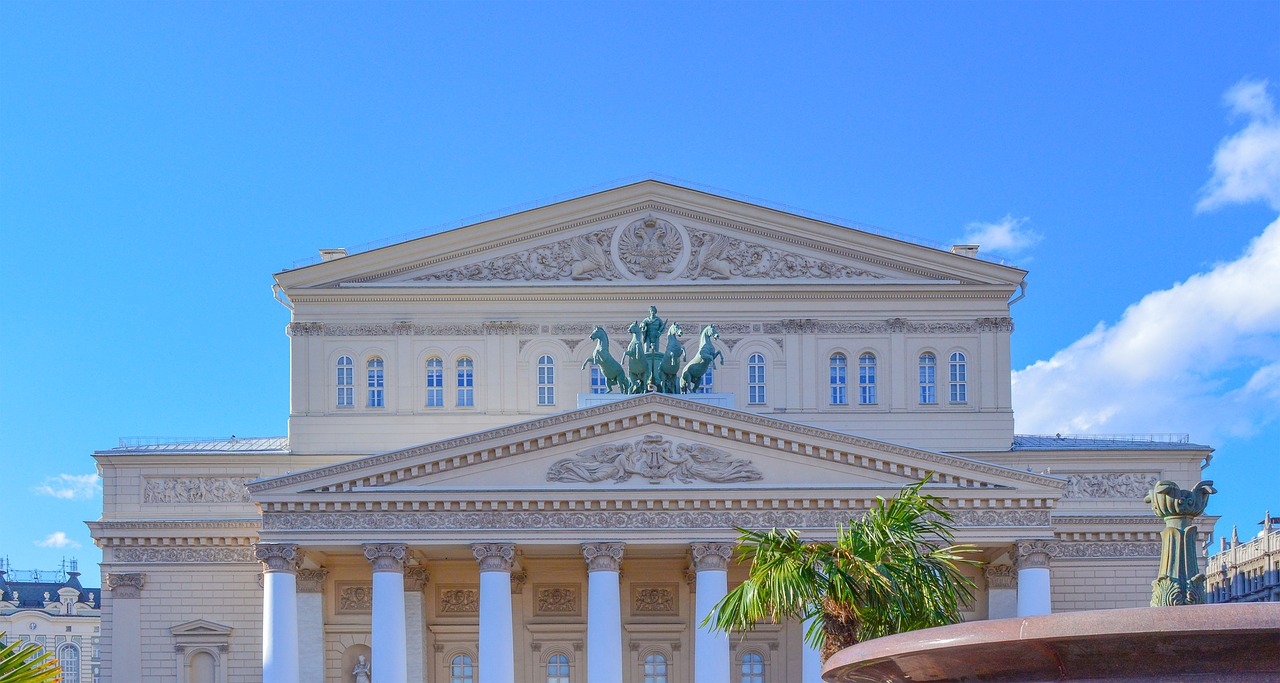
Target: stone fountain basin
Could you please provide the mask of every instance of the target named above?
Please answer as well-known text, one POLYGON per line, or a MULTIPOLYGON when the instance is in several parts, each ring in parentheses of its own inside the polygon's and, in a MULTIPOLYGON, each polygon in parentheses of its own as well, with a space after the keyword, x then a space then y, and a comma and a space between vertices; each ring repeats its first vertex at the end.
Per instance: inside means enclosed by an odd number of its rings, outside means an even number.
POLYGON ((937 682, 1028 683, 1044 681, 1113 681, 1280 682, 1280 603, 1243 603, 1073 612, 1041 616, 972 622, 889 636, 861 643, 837 652, 825 663, 823 678, 829 683, 916 683, 937 682))

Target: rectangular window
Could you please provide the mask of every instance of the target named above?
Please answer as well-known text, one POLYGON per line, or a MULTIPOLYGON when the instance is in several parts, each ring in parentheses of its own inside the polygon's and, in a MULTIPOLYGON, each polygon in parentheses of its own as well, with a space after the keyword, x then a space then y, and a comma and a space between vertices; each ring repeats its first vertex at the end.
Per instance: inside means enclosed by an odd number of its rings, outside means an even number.
POLYGON ((427 361, 426 380, 426 406, 431 407, 440 407, 444 406, 443 393, 444 384, 443 373, 443 361, 436 356, 427 361))
POLYGON ((596 364, 592 363, 591 365, 590 392, 593 394, 601 394, 608 393, 607 379, 602 371, 596 364))
POLYGON ((748 403, 757 405, 766 403, 766 385, 765 362, 763 356, 754 353, 748 361, 748 403))
POLYGON ((876 387, 876 367, 874 358, 864 357, 859 366, 859 396, 860 404, 865 405, 875 404, 877 402, 876 387))
POLYGON ((460 407, 474 407, 474 372, 472 367, 469 363, 465 366, 459 364, 457 375, 457 405, 460 407))
POLYGON ((936 365, 926 364, 922 363, 920 367, 920 404, 934 404, 937 402, 936 391, 936 365))
POLYGON ((950 401, 954 403, 963 403, 967 401, 967 365, 962 354, 953 354, 950 366, 950 401))

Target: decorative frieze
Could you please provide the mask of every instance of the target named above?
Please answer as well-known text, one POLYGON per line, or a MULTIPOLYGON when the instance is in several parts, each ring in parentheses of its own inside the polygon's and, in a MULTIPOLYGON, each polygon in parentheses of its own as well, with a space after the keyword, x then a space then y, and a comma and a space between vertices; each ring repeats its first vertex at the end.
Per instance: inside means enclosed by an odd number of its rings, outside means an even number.
POLYGON ((588 567, 588 572, 603 571, 619 571, 620 563, 624 553, 624 543, 606 543, 594 542, 582 544, 582 552, 588 567))
POLYGON ((659 584, 631 584, 631 610, 633 614, 647 616, 678 616, 678 583, 661 583, 659 584))
POLYGON ((577 616, 581 615, 580 587, 574 584, 534 584, 535 613, 540 616, 577 616))
POLYGON ((1106 472, 1104 473, 1068 473, 1064 475, 1068 481, 1064 494, 1064 498, 1083 499, 1129 499, 1140 501, 1152 489, 1159 478, 1159 473, 1121 472, 1106 472))
MULTIPOLYGON (((731 531, 737 528, 770 528, 829 529, 849 522, 858 512, 845 509, 833 510, 608 510, 592 511, 550 510, 532 511, 340 512, 313 512, 267 513, 264 517, 264 529, 271 531, 406 531, 411 532, 493 530, 510 531, 591 529, 620 530, 688 529, 701 530, 731 531)), ((1051 514, 1046 510, 956 510, 954 524, 958 527, 1049 527, 1051 514)))
POLYGON ((248 477, 182 477, 178 478, 147 478, 144 485, 143 496, 143 503, 176 504, 244 503, 249 501, 249 495, 245 484, 254 478, 248 477))
POLYGON ((988 589, 1017 589, 1017 576, 1016 569, 1013 565, 1003 564, 997 565, 988 565, 983 569, 986 580, 988 589))
POLYGON ((460 615, 477 614, 479 610, 479 589, 474 587, 440 586, 437 593, 437 613, 444 615, 460 615))
POLYGON ((113 562, 128 563, 252 563, 258 560, 252 547, 125 547, 112 548, 111 558, 113 562))
POLYGON ((695 571, 722 571, 727 569, 729 561, 732 557, 733 551, 736 546, 732 543, 706 542, 697 542, 690 544, 692 560, 695 571))
MULTIPOLYGON (((254 546, 253 554, 256 559, 263 564, 265 572, 285 572, 294 573, 299 569, 303 559, 303 553, 296 544, 278 543, 259 543, 254 546)), ((200 549, 185 549, 183 550, 196 551, 200 549)))
POLYGON ((336 612, 343 614, 368 614, 372 612, 373 598, 373 591, 371 583, 357 582, 338 582, 335 587, 336 593, 336 612))
POLYGON ((371 563, 373 572, 403 572, 405 560, 408 556, 408 550, 406 545, 401 543, 383 543, 379 544, 364 544, 363 549, 364 556, 371 563))
POLYGON ((515 555, 515 548, 514 544, 490 543, 472 545, 472 550, 481 572, 492 571, 511 572, 515 555))
POLYGON ((297 592, 302 593, 321 593, 328 573, 327 569, 322 568, 318 569, 298 569, 296 581, 297 592))
POLYGON ((1056 554, 1052 555, 1056 559, 1105 558, 1157 557, 1161 556, 1161 541, 1129 541, 1127 542, 1057 542, 1056 547, 1056 554))
POLYGON ((761 480, 764 475, 746 458, 735 458, 725 451, 704 444, 694 443, 676 443, 652 433, 634 441, 607 444, 582 451, 572 458, 561 459, 549 467, 546 477, 550 482, 575 482, 592 483, 606 481, 624 482, 635 476, 657 483, 666 480, 690 483, 698 480, 716 483, 731 483, 761 480))
MULTIPOLYGON (((119 573, 111 572, 104 576, 105 586, 110 592, 113 599, 135 599, 140 598, 141 592, 146 582, 146 573, 119 573)), ((17 600, 15 591, 15 602, 17 600)))

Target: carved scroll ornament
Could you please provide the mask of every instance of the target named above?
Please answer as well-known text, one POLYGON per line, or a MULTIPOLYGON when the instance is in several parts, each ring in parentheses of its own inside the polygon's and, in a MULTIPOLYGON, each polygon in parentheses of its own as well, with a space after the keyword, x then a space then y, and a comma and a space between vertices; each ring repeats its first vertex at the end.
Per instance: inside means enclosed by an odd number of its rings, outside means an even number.
POLYGON ((566 279, 577 280, 612 280, 620 277, 609 253, 614 228, 609 228, 559 241, 524 251, 415 277, 414 281, 448 282, 469 281, 550 281, 566 279))
POLYGON ((690 233, 692 244, 692 251, 688 266, 684 269, 684 276, 692 280, 703 278, 714 280, 726 280, 735 277, 747 278, 790 279, 802 278, 815 279, 885 279, 884 275, 843 264, 810 257, 708 231, 692 229, 690 233))
POLYGON ((674 443, 658 435, 648 435, 636 441, 608 444, 581 451, 575 457, 562 459, 554 463, 548 470, 547 480, 554 482, 577 482, 592 483, 606 481, 624 482, 635 476, 647 479, 654 483, 667 480, 689 483, 699 480, 715 483, 731 483, 761 480, 763 473, 745 458, 736 458, 727 452, 702 444, 674 443))

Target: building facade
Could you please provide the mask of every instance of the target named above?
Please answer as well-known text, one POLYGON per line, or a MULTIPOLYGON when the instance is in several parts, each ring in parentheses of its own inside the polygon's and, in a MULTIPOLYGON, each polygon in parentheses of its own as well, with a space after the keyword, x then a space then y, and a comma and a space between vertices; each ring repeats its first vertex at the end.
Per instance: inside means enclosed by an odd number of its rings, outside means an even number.
POLYGON ((1015 436, 1010 383, 1011 308, 1027 272, 974 257, 970 249, 939 250, 669 184, 647 181, 363 253, 324 252, 324 261, 277 274, 277 297, 292 310, 289 437, 178 444, 129 444, 95 453, 104 481, 104 517, 89 526, 104 553, 104 670, 108 681, 248 682, 359 681, 361 667, 371 665, 374 683, 586 683, 753 683, 820 680, 817 655, 801 643, 802 624, 766 624, 747 634, 718 635, 700 626, 710 607, 746 574, 729 556, 739 528, 789 527, 819 538, 901 486, 921 479, 957 513, 959 541, 976 544, 989 566, 970 573, 980 590, 963 614, 973 619, 1147 604, 1163 525, 1141 502, 1155 480, 1198 481, 1211 449, 1184 441, 1015 436), (637 326, 650 315, 679 326, 686 362, 706 346, 721 355, 697 393, 609 395, 606 356, 621 360, 637 326))
POLYGON ((100 679, 100 644, 101 632, 100 601, 101 593, 98 588, 86 588, 81 585, 79 572, 47 572, 44 576, 53 576, 55 580, 40 580, 40 572, 28 580, 10 578, 9 572, 0 571, 0 632, 6 635, 0 647, 16 641, 36 644, 45 652, 52 653, 61 667, 63 683, 98 683, 100 679))
POLYGON ((1268 510, 1263 519, 1261 533, 1242 544, 1234 527, 1230 540, 1222 537, 1219 552, 1208 558, 1206 569, 1206 590, 1208 601, 1214 603, 1237 602, 1280 602, 1280 527, 1276 526, 1280 519, 1273 517, 1268 510))

